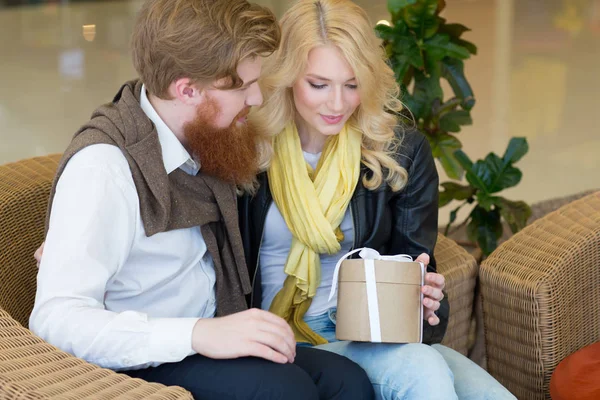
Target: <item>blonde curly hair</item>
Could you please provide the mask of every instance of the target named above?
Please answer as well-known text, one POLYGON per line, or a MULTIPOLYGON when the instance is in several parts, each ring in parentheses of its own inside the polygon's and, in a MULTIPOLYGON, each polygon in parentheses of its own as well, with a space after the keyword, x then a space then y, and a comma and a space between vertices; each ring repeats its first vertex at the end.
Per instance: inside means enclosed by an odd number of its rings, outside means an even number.
POLYGON ((361 103, 348 122, 363 132, 362 149, 362 163, 373 173, 364 175, 363 184, 370 190, 378 188, 385 182, 395 191, 401 190, 406 184, 408 177, 407 171, 396 161, 396 154, 401 144, 401 139, 394 131, 399 128, 398 114, 403 107, 398 97, 400 90, 393 73, 386 60, 385 52, 365 11, 349 0, 300 0, 285 13, 280 22, 282 34, 280 47, 267 59, 263 68, 264 73, 260 83, 266 99, 264 104, 252 116, 253 121, 265 134, 274 136, 282 131, 287 122, 295 120, 296 112, 292 91, 293 84, 303 73, 307 65, 308 55, 313 48, 324 45, 334 45, 338 47, 353 70, 357 80, 361 103))

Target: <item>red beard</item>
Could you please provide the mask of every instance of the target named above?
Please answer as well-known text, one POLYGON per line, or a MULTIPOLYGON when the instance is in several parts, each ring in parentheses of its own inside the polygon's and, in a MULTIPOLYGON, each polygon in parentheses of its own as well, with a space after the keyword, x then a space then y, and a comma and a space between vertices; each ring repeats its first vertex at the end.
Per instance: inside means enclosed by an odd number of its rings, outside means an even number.
POLYGON ((214 121, 220 110, 215 101, 210 99, 198 107, 197 117, 184 126, 184 134, 187 140, 187 146, 193 155, 200 163, 200 168, 202 172, 238 186, 253 183, 258 172, 258 156, 257 143, 258 135, 256 129, 248 122, 241 124, 237 123, 238 119, 248 116, 249 108, 243 109, 233 120, 232 124, 226 128, 219 128, 214 126, 214 121))

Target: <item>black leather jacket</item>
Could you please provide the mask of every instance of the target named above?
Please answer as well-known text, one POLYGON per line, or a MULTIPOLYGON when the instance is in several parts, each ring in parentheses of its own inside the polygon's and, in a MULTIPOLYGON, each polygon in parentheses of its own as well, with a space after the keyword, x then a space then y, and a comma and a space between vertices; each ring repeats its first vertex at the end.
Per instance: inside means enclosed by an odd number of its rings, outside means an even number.
MULTIPOLYGON (((407 186, 399 192, 392 192, 388 186, 384 185, 373 191, 366 189, 362 183, 362 176, 370 171, 363 166, 360 179, 350 204, 354 226, 355 238, 353 248, 368 247, 375 249, 384 255, 407 254, 415 258, 422 253, 431 255, 431 262, 427 270, 434 272, 436 263, 433 254, 438 232, 438 186, 439 180, 429 144, 424 135, 416 131, 410 131, 405 133, 398 155, 398 162, 407 169, 409 177, 407 186)), ((261 282, 258 258, 267 212, 272 202, 267 175, 264 173, 259 176, 260 188, 254 196, 245 196, 239 199, 240 226, 248 268, 253 282, 253 293, 249 300, 250 306, 260 308, 261 296, 261 282)), ((428 344, 441 342, 448 325, 449 305, 446 297, 437 313, 441 323, 433 328, 424 320, 423 342, 428 344)))

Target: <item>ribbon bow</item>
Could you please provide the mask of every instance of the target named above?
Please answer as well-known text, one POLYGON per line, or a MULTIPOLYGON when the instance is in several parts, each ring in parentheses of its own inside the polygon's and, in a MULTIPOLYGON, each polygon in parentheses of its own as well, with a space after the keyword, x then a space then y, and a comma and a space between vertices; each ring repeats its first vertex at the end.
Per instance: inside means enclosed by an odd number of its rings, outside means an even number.
POLYGON ((402 254, 390 256, 383 256, 378 252, 371 248, 360 248, 349 252, 339 259, 336 265, 334 272, 331 289, 329 297, 329 302, 335 294, 337 287, 338 280, 339 270, 343 261, 345 260, 350 256, 360 251, 359 257, 366 260, 384 260, 389 261, 412 262, 413 260, 410 255, 402 254))

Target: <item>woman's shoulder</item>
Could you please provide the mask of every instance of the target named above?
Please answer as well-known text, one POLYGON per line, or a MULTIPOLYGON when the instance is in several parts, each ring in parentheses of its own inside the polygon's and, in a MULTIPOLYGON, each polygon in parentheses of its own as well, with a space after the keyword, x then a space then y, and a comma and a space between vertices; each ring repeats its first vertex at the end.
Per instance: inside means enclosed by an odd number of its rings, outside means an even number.
POLYGON ((400 125, 395 128, 396 135, 399 144, 396 150, 396 159, 400 165, 407 169, 416 160, 424 157, 428 158, 432 156, 430 146, 426 136, 417 129, 413 127, 404 127, 400 125))

